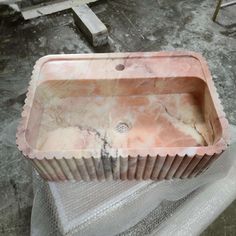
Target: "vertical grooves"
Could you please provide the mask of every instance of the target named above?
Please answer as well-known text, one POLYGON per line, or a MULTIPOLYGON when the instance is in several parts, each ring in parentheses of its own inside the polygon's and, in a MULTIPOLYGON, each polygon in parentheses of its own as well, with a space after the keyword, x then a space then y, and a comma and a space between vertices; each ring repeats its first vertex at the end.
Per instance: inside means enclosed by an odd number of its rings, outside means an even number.
POLYGON ((121 180, 125 180, 127 179, 128 165, 128 158, 124 157, 121 156, 120 159, 120 178, 121 180))
POLYGON ((85 163, 85 165, 87 169, 87 171, 90 177, 90 180, 96 180, 97 178, 95 169, 92 158, 90 157, 88 158, 83 158, 83 159, 85 163))
POLYGON ((86 166, 84 162, 83 158, 75 158, 75 162, 78 168, 81 178, 85 181, 89 181, 90 179, 89 175, 88 174, 88 170, 87 172, 86 166))
POLYGON ((35 164, 33 160, 30 160, 30 161, 32 165, 36 170, 36 171, 44 180, 48 180, 47 177, 40 169, 37 165, 36 162, 35 164))
POLYGON ((80 181, 81 179, 81 177, 75 162, 74 159, 74 158, 70 159, 65 159, 65 161, 69 169, 70 169, 71 173, 73 176, 75 180, 80 181))
POLYGON ((118 157, 111 157, 111 164, 113 176, 113 179, 116 180, 120 179, 120 158, 118 157))
POLYGON ((207 163, 211 158, 212 157, 208 155, 204 155, 200 161, 194 169, 190 174, 188 177, 191 178, 195 176, 207 163))
POLYGON ((57 175, 57 173, 55 173, 54 169, 53 169, 47 159, 42 159, 44 160, 40 160, 41 163, 46 172, 48 173, 53 181, 59 181, 60 179, 57 175))
POLYGON ((192 159, 192 157, 188 157, 190 156, 185 155, 179 166, 176 171, 174 175, 175 178, 180 178, 180 177, 183 173, 191 161, 192 159))
POLYGON ((206 171, 212 163, 216 160, 217 160, 220 155, 221 154, 214 154, 205 165, 195 176, 196 176, 206 171))
POLYGON ((64 181, 68 178, 64 175, 64 169, 62 169, 58 163, 59 161, 56 159, 54 158, 50 160, 52 167, 57 174, 59 178, 63 181, 64 181))
POLYGON ((157 179, 159 175, 163 165, 165 161, 166 157, 162 157, 158 155, 156 159, 155 165, 154 166, 153 171, 151 175, 151 179, 153 180, 157 180, 157 179))
POLYGON ((71 172, 67 164, 65 159, 63 158, 59 160, 58 161, 58 162, 61 167, 64 171, 64 173, 68 180, 73 180, 74 178, 74 177, 71 172))
POLYGON ((93 158, 94 163, 97 176, 98 180, 105 180, 105 177, 103 165, 101 157, 97 158, 93 158))
POLYGON ((185 157, 183 157, 176 155, 173 162, 172 163, 170 168, 168 172, 169 173, 167 173, 165 178, 168 180, 172 178, 173 178, 174 175, 181 163, 184 158, 185 157))
POLYGON ((106 180, 112 180, 112 176, 111 163, 110 157, 106 156, 102 156, 102 158, 101 156, 104 170, 104 172, 106 180))
POLYGON ((54 158, 49 160, 48 159, 36 160, 38 159, 30 160, 41 176, 45 179, 51 181, 62 181, 74 179, 78 181, 82 179, 86 181, 99 179, 97 180, 119 180, 117 179, 126 180, 143 180, 151 179, 154 180, 159 180, 175 178, 192 178, 204 172, 221 154, 214 154, 213 156, 209 155, 200 156, 196 155, 192 157, 186 155, 183 157, 177 155, 174 157, 169 156, 163 157, 159 156, 153 157, 149 156, 145 157, 140 156, 134 157, 129 156, 127 157, 109 157, 105 156, 100 158, 96 158, 92 157, 88 158, 77 158, 67 159, 63 158, 58 160, 54 158))
POLYGON ((139 158, 135 157, 128 156, 128 178, 129 180, 133 180, 135 177, 136 168, 137 164, 137 159, 139 158))
POLYGON ((176 157, 174 157, 167 155, 167 157, 166 157, 163 165, 161 169, 157 179, 160 180, 166 179, 165 178, 166 176, 171 167, 172 164, 175 158, 176 157))
POLYGON ((201 159, 203 157, 196 155, 192 158, 192 159, 188 166, 187 167, 184 171, 183 174, 179 177, 182 178, 187 178, 189 175, 194 169, 201 159))
POLYGON ((136 180, 141 180, 143 177, 143 175, 145 167, 147 157, 144 157, 138 156, 138 159, 136 171, 136 177, 135 175, 136 180))
POLYGON ((143 179, 145 180, 150 179, 152 173, 156 160, 157 157, 152 157, 148 155, 146 161, 145 169, 144 170, 143 179))
POLYGON ((51 177, 50 176, 45 170, 43 166, 41 165, 40 161, 36 160, 38 159, 31 160, 33 159, 30 159, 33 164, 36 168, 39 174, 44 178, 50 181, 52 181, 51 177))

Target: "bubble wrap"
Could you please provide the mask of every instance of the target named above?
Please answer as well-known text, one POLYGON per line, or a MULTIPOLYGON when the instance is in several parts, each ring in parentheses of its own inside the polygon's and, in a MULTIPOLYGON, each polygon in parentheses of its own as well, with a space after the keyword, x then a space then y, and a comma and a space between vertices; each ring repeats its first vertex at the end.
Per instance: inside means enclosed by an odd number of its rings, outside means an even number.
POLYGON ((102 182, 50 183, 45 182, 35 175, 34 181, 35 193, 34 205, 32 210, 31 231, 31 236, 46 235, 94 235, 98 236, 111 235, 143 235, 148 234, 157 235, 197 235, 211 223, 233 200, 236 196, 236 167, 234 159, 236 154, 236 126, 231 126, 232 145, 208 170, 195 178, 182 180, 176 179, 158 182, 152 181, 106 181, 102 182))

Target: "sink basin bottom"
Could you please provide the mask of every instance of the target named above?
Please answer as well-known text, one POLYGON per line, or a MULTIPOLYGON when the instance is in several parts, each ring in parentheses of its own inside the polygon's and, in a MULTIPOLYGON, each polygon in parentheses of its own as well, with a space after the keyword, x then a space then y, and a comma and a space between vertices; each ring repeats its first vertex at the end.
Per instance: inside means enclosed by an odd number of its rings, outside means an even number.
POLYGON ((178 93, 174 94, 165 94, 126 96, 94 96, 72 97, 54 97, 45 102, 36 144, 36 149, 44 151, 71 150, 77 149, 126 148, 138 149, 142 148, 169 147, 206 146, 208 142, 208 132, 200 102, 194 94, 190 93, 178 93))

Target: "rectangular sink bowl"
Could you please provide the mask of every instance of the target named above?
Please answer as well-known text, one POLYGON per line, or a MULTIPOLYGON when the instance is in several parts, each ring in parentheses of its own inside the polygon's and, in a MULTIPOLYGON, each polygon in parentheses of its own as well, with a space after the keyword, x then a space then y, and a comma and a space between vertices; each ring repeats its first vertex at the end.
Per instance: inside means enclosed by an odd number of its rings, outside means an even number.
POLYGON ((209 167, 220 155, 226 149, 229 142, 228 131, 228 123, 226 119, 205 60, 199 54, 191 52, 150 52, 144 53, 83 54, 77 55, 51 55, 39 59, 35 65, 22 114, 22 118, 17 133, 17 145, 27 159, 31 161, 34 166, 43 178, 50 181, 81 180, 130 179, 148 179, 159 180, 175 178, 188 178, 196 176, 209 167))

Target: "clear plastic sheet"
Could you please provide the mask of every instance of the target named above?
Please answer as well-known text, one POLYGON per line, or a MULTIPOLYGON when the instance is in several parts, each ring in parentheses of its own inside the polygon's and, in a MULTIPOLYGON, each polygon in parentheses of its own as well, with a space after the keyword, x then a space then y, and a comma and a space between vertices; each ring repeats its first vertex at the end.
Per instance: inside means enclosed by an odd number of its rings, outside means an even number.
MULTIPOLYGON (((161 230, 167 233, 161 235, 172 235, 173 231, 165 231, 168 220, 175 222, 174 214, 181 208, 184 209, 184 206, 192 199, 197 199, 204 190, 210 188, 213 182, 217 183, 219 179, 226 178, 230 169, 235 163, 234 159, 236 151, 236 126, 230 126, 232 139, 230 148, 203 173, 192 179, 179 179, 167 180, 159 182, 149 181, 118 181, 63 183, 46 183, 37 176, 34 177, 35 195, 34 204, 32 213, 31 236, 46 235, 115 235, 119 234, 126 235, 141 235, 161 230), (155 214, 155 223, 150 224, 146 223, 155 214)), ((207 198, 208 203, 211 207, 211 198, 207 198)), ((192 227, 188 227, 189 235, 192 227)), ((218 199, 217 204, 221 204, 218 199)), ((226 202, 223 207, 227 207, 226 202)), ((219 214, 219 210, 214 213, 219 214)), ((197 216, 200 220, 201 215, 197 216)), ((232 189, 232 197, 234 193, 232 189)), ((194 204, 198 204, 196 200, 194 204)), ((202 198, 204 201, 204 194, 202 198)), ((190 209, 185 211, 192 211, 190 209)))
POLYGON ((162 236, 171 235, 187 236, 192 235, 198 235, 214 221, 236 197, 236 164, 234 161, 234 164, 230 170, 228 175, 224 178, 204 186, 198 193, 192 196, 180 207, 174 211, 172 215, 158 227, 153 231, 151 235, 158 235, 162 236))

